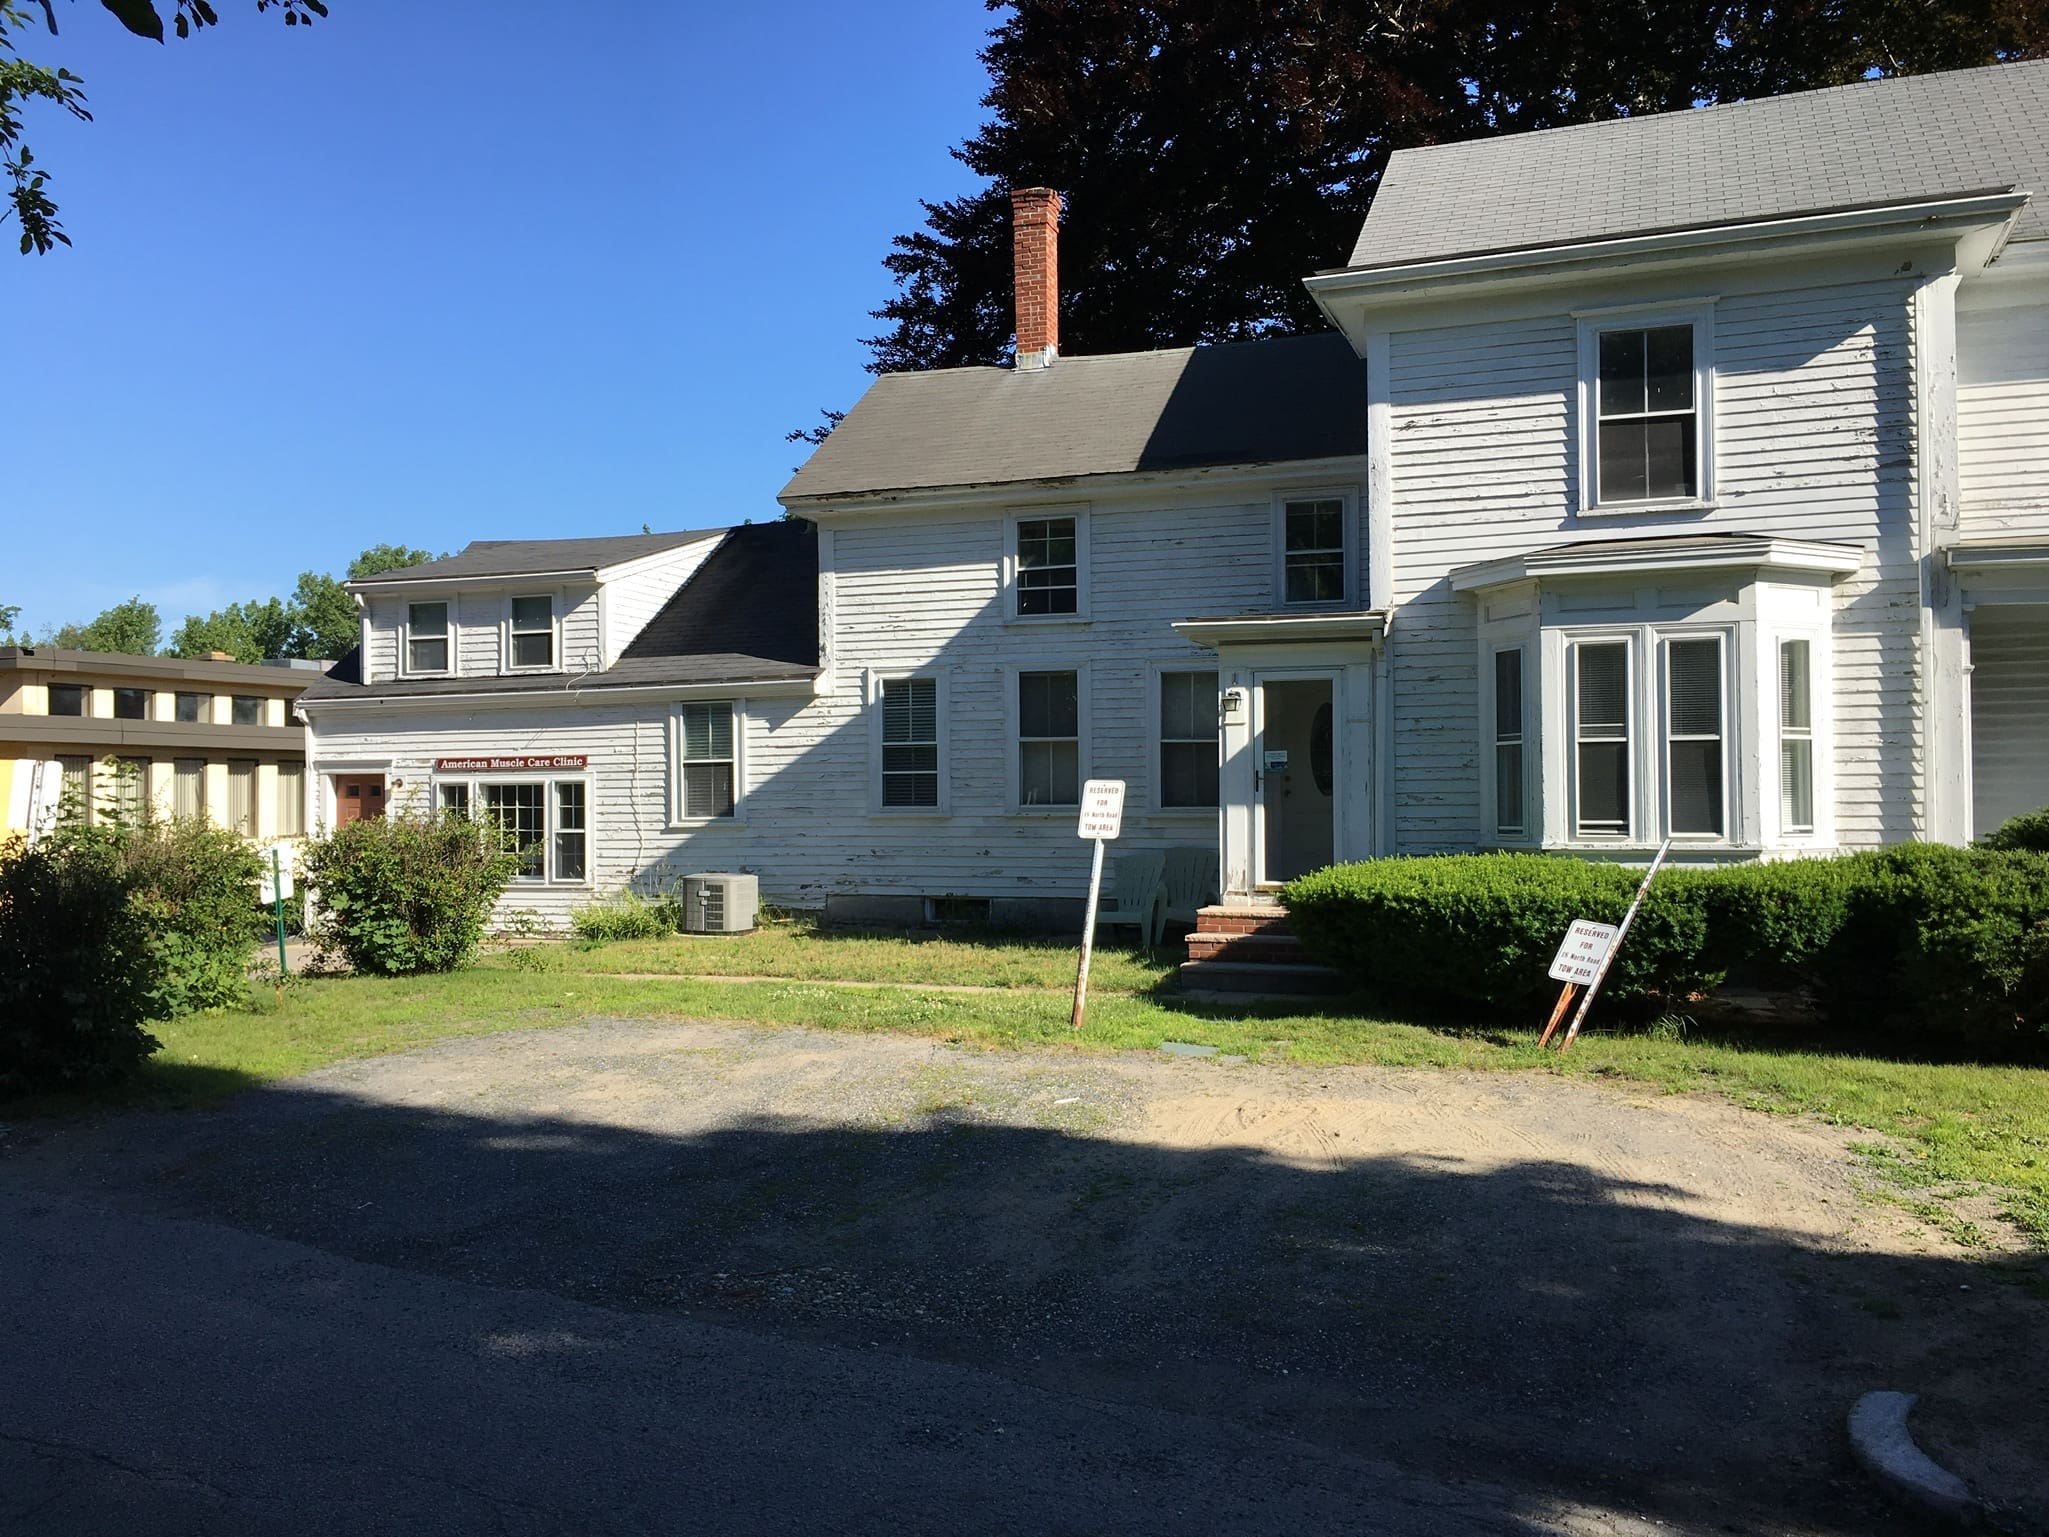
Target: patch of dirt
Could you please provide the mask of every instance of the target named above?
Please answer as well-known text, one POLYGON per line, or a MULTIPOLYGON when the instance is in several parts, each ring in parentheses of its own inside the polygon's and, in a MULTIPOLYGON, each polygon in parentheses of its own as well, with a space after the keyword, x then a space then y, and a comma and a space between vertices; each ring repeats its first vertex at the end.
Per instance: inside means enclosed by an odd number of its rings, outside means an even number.
POLYGON ((1702 1530, 1840 1533, 1901 1529, 1847 1456, 1842 1417, 1871 1388, 1920 1391, 1929 1446, 2006 1505, 2013 1525, 2040 1522, 2045 1302, 2021 1267, 1961 1250, 1908 1214, 1859 1194, 1872 1177, 1850 1149, 1872 1136, 1686 1097, 1529 1075, 1236 1065, 1213 1059, 984 1052, 909 1037, 603 1020, 568 1029, 487 1037, 334 1068, 206 1115, 62 1133, 29 1156, 41 1177, 91 1183, 105 1196, 204 1215, 395 1266, 971 1364, 1049 1388, 1235 1419, 1434 1473, 1531 1490, 1564 1512, 1628 1514, 1702 1530))

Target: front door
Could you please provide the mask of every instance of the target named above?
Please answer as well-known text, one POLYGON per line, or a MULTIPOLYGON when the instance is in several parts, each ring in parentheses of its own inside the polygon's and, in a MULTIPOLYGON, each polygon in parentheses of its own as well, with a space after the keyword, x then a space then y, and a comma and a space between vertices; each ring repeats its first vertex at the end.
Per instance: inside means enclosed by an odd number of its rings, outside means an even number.
POLYGON ((1255 837, 1259 853, 1258 883, 1274 886, 1334 862, 1337 765, 1335 760, 1334 681, 1328 676, 1319 678, 1261 679, 1258 685, 1254 766, 1259 826, 1255 837))
POLYGON ((337 775, 334 781, 336 800, 336 825, 341 826, 360 819, 374 819, 383 816, 385 808, 385 780, 383 774, 373 775, 337 775))

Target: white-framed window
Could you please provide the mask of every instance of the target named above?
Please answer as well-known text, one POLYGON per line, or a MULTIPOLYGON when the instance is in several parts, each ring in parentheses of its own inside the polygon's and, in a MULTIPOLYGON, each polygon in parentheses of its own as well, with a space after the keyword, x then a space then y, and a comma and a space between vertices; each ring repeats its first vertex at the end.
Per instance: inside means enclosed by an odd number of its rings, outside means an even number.
POLYGON ((874 806, 883 812, 941 814, 947 810, 948 792, 945 752, 947 693, 943 676, 926 674, 872 678, 870 704, 874 720, 874 806))
POLYGON ((1078 806, 1083 773, 1082 671, 1070 669, 1018 669, 1013 675, 1015 806, 1026 810, 1078 806))
POLYGON ((1674 838, 1723 839, 1728 833, 1727 689, 1723 637, 1714 634, 1666 638, 1662 643, 1664 667, 1665 791, 1666 828, 1674 838))
POLYGON ((403 648, 406 674, 411 675, 447 674, 451 669, 450 604, 444 600, 408 602, 403 648))
POLYGON ((556 600, 552 594, 513 595, 509 600, 507 643, 508 671, 544 671, 554 669, 559 648, 557 642, 556 600))
POLYGON ((1277 591, 1283 606, 1333 606, 1343 604, 1349 597, 1352 536, 1352 496, 1346 492, 1330 491, 1287 495, 1277 499, 1276 522, 1277 562, 1277 591))
POLYGON ((1813 644, 1809 638, 1783 638, 1778 645, 1779 807, 1780 832, 1790 834, 1812 834, 1815 830, 1815 782, 1813 700, 1813 644))
POLYGON ((1628 839, 1633 827, 1631 760, 1634 755, 1632 732, 1630 642, 1624 639, 1579 640, 1571 646, 1572 778, 1572 832, 1578 839, 1628 839))
POLYGON ((1525 774, 1526 714, 1524 647, 1504 647, 1493 652, 1491 689, 1493 734, 1493 832, 1498 839, 1519 840, 1528 835, 1527 783, 1525 774))
POLYGON ((1087 617, 1089 605, 1088 578, 1088 517, 1086 509, 1067 507, 1021 510, 1006 518, 1006 546, 1002 572, 1010 618, 1025 621, 1065 621, 1087 617))
POLYGON ((1580 322, 1581 511, 1595 513, 1697 508, 1713 499, 1713 333, 1711 304, 1582 315, 1580 322))
POLYGON ((1212 670, 1161 670, 1158 675, 1158 809, 1215 809, 1219 804, 1219 672, 1212 670))
POLYGON ((673 821, 690 822, 735 817, 739 790, 739 733, 734 702, 726 700, 686 702, 678 707, 675 719, 675 758, 677 765, 673 821))
POLYGON ((588 884, 589 791, 586 777, 508 779, 436 779, 433 802, 440 814, 471 816, 495 830, 503 848, 517 856, 516 884, 588 884))

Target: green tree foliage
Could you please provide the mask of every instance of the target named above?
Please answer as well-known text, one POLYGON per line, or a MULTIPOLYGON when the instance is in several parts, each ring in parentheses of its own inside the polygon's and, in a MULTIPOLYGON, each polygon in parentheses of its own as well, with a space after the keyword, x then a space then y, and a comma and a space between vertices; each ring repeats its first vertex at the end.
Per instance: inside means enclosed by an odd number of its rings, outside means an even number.
MULTIPOLYGON (((291 655, 328 660, 338 659, 359 643, 359 612, 340 579, 309 571, 300 574, 289 606, 295 629, 291 655)), ((436 558, 433 552, 386 543, 364 550, 347 566, 348 581, 420 564, 436 558)))
POLYGON ((59 648, 144 656, 155 655, 161 645, 162 627, 158 609, 137 595, 102 612, 88 624, 65 624, 47 636, 45 643, 59 648))
POLYGON ((203 617, 190 615, 173 634, 169 654, 184 658, 202 658, 214 651, 224 652, 239 662, 254 664, 269 658, 291 656, 296 632, 293 615, 279 598, 232 603, 203 617))
POLYGON ((1400 147, 1688 107, 1888 74, 1984 64, 2049 48, 2049 16, 2031 0, 1707 0, 1586 0, 1536 7, 1480 0, 1341 6, 1322 0, 988 0, 1001 17, 982 56, 989 70, 988 121, 955 153, 987 186, 965 196, 927 205, 923 228, 897 238, 885 262, 900 292, 876 314, 888 327, 870 341, 875 372, 1003 362, 1013 335, 1009 187, 1045 185, 1064 192, 1062 348, 1084 354, 1222 341, 1320 326, 1300 279, 1345 260, 1388 155, 1400 147))
MULTIPOLYGON (((80 121, 90 121, 80 78, 66 69, 33 64, 19 57, 14 39, 40 21, 53 37, 58 31, 56 0, 0 0, 0 167, 11 181, 7 210, 20 226, 20 253, 46 254, 57 244, 72 244, 56 218, 57 208, 47 192, 47 175, 22 139, 21 110, 26 103, 40 101, 61 109, 80 121)), ((168 13, 171 32, 182 39, 220 19, 211 0, 163 0, 162 10, 156 0, 99 0, 102 7, 133 35, 163 43, 168 13)), ((326 0, 255 0, 257 10, 279 9, 287 26, 301 25, 328 14, 326 0)))

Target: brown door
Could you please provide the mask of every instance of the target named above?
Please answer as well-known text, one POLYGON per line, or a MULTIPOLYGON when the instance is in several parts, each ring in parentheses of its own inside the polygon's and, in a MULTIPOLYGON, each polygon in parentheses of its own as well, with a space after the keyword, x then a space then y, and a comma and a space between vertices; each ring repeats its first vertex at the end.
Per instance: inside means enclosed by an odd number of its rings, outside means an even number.
POLYGON ((383 775, 347 775, 335 777, 336 803, 336 825, 341 826, 360 819, 382 817, 385 809, 385 784, 383 775))

